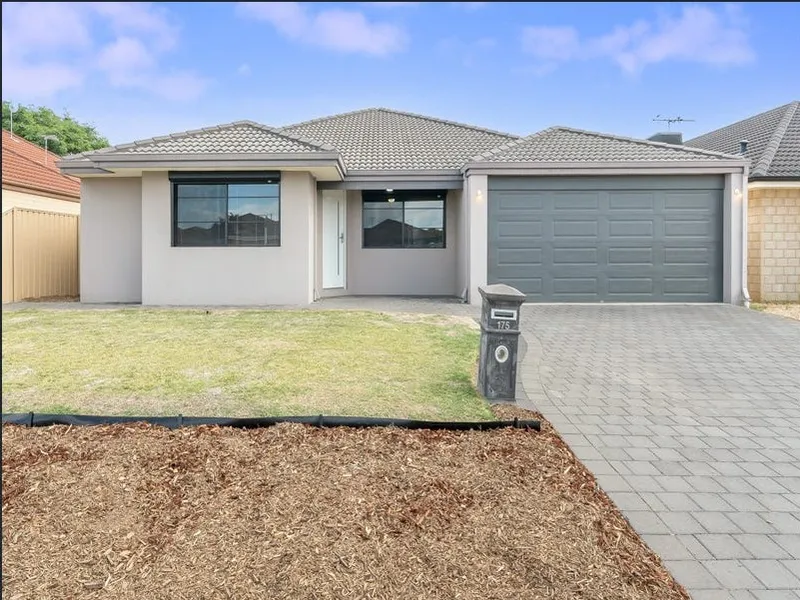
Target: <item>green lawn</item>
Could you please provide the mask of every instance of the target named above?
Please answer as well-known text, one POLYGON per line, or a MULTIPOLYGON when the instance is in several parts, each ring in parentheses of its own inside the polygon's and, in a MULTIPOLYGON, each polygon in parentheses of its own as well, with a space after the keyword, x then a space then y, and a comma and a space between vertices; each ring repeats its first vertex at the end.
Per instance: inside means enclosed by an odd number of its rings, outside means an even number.
POLYGON ((258 416, 314 414, 406 417, 428 419, 492 419, 488 406, 475 392, 473 382, 479 334, 463 321, 447 317, 396 315, 342 311, 186 310, 168 309, 54 310, 36 308, 2 313, 2 412, 53 412, 91 414, 221 416, 258 416))

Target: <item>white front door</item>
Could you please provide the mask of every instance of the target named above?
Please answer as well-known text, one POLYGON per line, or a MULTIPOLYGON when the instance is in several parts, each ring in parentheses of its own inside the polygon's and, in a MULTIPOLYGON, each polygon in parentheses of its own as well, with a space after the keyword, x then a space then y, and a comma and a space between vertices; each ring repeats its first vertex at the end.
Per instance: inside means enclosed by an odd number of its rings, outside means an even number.
POLYGON ((344 190, 323 190, 322 210, 323 216, 322 221, 323 231, 322 238, 323 288, 345 288, 345 230, 346 202, 344 190))

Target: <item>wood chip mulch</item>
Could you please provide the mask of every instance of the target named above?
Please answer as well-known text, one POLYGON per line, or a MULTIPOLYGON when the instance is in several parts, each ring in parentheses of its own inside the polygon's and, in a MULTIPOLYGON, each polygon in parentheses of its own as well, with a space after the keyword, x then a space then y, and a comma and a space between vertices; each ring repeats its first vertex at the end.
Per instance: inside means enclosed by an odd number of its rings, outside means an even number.
MULTIPOLYGON (((239 599, 571 599, 689 600, 687 595, 633 531, 546 422, 541 433, 510 429, 481 432, 412 431, 395 429, 319 429, 293 424, 247 431, 207 427, 171 431, 142 424, 75 428, 60 426, 45 428, 3 427, 2 536, 2 596, 13 600, 58 598, 239 599)), ((533 416, 513 408, 498 408, 500 418, 533 416)))

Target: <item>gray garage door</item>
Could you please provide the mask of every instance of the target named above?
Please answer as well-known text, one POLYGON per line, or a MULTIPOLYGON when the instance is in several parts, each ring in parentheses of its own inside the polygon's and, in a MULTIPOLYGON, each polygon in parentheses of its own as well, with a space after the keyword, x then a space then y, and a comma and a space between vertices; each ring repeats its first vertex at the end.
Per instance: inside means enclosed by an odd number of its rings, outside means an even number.
POLYGON ((489 283, 507 283, 526 293, 531 301, 558 302, 717 302, 722 300, 722 270, 723 177, 719 176, 633 176, 623 177, 489 177, 489 283))

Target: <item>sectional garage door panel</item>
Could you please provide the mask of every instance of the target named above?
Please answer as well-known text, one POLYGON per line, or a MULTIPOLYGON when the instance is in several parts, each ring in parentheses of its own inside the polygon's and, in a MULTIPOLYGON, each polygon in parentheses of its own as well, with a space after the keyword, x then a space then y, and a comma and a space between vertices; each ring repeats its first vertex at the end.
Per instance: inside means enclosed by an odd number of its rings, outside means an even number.
POLYGON ((722 215, 723 181, 721 177, 628 177, 535 178, 515 177, 489 178, 489 283, 507 283, 526 293, 531 301, 564 302, 634 302, 639 301, 716 302, 722 300, 722 215))

